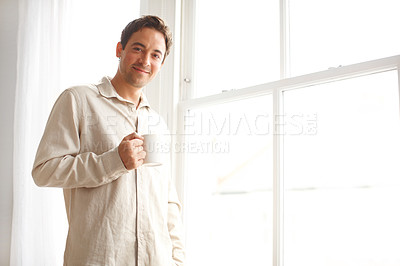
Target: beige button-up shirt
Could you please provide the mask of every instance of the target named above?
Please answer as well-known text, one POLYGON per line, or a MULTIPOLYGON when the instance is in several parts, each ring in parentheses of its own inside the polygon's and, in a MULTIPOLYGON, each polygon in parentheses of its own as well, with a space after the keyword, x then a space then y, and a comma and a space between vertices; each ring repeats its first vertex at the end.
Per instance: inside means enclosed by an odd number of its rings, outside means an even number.
POLYGON ((64 265, 74 266, 85 265, 105 265, 109 266, 136 265, 144 266, 183 265, 184 253, 183 247, 182 226, 180 214, 181 207, 169 171, 168 163, 155 167, 140 166, 137 170, 127 171, 119 156, 118 146, 123 138, 133 132, 141 134, 152 133, 168 134, 167 127, 158 114, 151 108, 143 94, 138 108, 131 102, 119 97, 107 76, 98 84, 73 87, 64 91, 56 102, 51 113, 38 149, 32 173, 35 183, 39 186, 63 188, 69 228, 64 258, 64 265))

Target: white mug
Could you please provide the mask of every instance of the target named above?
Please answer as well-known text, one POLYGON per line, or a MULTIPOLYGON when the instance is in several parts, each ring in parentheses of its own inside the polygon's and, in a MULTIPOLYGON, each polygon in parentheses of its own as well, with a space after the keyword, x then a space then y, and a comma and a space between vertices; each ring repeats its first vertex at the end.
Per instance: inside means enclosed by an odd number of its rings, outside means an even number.
POLYGON ((142 135, 144 138, 143 148, 146 153, 143 164, 145 166, 158 166, 162 165, 165 159, 167 144, 164 137, 162 135, 156 134, 146 134, 142 135))

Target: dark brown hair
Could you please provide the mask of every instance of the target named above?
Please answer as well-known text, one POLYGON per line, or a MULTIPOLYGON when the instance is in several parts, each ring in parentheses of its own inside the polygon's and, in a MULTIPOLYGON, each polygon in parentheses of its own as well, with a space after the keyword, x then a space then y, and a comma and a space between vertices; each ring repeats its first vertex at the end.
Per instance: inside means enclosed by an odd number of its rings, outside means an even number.
POLYGON ((122 49, 125 49, 126 45, 132 34, 144 28, 149 28, 154 29, 160 32, 164 35, 165 39, 166 51, 163 60, 164 61, 166 57, 169 53, 172 45, 172 35, 170 31, 168 26, 165 25, 164 21, 160 18, 156 16, 146 15, 148 16, 143 16, 130 22, 123 30, 121 35, 121 39, 122 49))

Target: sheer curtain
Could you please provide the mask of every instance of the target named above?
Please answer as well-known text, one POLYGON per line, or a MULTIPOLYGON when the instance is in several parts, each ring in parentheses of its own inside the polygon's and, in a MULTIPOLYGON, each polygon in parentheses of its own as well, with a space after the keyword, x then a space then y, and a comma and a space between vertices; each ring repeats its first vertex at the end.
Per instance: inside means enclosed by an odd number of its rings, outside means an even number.
POLYGON ((104 75, 113 75, 117 68, 117 60, 115 56, 115 48, 122 30, 127 23, 139 16, 139 0, 96 1, 92 0, 19 0, 19 17, 17 79, 14 127, 14 186, 12 233, 10 265, 62 265, 65 242, 68 227, 63 199, 62 188, 40 188, 35 185, 30 175, 37 147, 44 129, 51 107, 61 91, 72 85, 97 81, 104 75))
POLYGON ((63 1, 39 0, 39 1, 19 0, 18 60, 17 65, 17 81, 14 126, 14 178, 13 183, 14 191, 11 254, 10 259, 10 265, 62 265, 63 249, 67 228, 65 211, 63 206, 61 189, 43 189, 35 186, 30 173, 36 151, 52 102, 60 91, 62 66, 65 59, 63 55, 63 35, 68 7, 67 0, 63 1))

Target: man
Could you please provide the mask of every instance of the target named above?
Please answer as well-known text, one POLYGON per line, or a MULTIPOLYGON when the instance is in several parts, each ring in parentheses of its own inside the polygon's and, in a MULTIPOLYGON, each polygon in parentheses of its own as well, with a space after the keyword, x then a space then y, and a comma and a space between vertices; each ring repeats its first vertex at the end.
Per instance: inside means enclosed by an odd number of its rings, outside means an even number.
POLYGON ((69 228, 64 258, 64 265, 76 266, 81 265, 152 265, 156 266, 169 265, 183 265, 184 256, 180 212, 180 204, 166 164, 162 166, 152 167, 143 166, 144 152, 142 135, 148 133, 166 133, 167 129, 161 118, 151 108, 142 90, 159 72, 170 49, 172 39, 168 28, 160 18, 153 16, 145 16, 129 23, 123 31, 116 49, 116 56, 120 59, 118 69, 114 78, 104 77, 99 84, 73 87, 64 91, 55 103, 38 149, 32 173, 35 182, 38 186, 63 187, 69 228))

